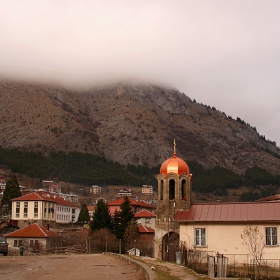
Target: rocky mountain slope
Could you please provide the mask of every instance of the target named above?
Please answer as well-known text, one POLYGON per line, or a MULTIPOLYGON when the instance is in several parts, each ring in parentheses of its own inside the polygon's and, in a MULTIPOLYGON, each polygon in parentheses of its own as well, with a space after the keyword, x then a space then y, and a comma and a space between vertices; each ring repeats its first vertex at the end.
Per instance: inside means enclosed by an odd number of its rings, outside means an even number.
POLYGON ((173 154, 173 138, 177 141, 177 154, 186 161, 195 160, 207 168, 213 167, 217 165, 224 167, 240 174, 249 167, 258 166, 274 174, 280 174, 280 152, 278 147, 273 143, 259 136, 256 130, 243 122, 234 120, 218 110, 197 103, 175 89, 167 88, 151 85, 135 85, 121 84, 104 87, 98 87, 86 90, 70 90, 58 86, 54 86, 6 81, 1 81, 0 86, 0 102, 1 106, 0 115, 1 122, 0 127, 1 134, 0 145, 4 148, 18 147, 26 149, 35 149, 47 153, 53 150, 77 151, 103 155, 108 159, 119 162, 124 165, 128 163, 152 166, 158 165, 173 154))

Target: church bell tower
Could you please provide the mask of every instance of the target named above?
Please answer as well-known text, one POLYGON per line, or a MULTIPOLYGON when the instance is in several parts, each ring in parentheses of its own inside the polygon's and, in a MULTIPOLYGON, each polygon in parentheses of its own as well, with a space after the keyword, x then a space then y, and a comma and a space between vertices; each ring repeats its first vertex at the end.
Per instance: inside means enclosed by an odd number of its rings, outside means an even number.
POLYGON ((177 210, 188 210, 191 203, 191 184, 192 174, 190 174, 188 164, 182 159, 177 156, 175 139, 174 142, 174 149, 173 156, 162 163, 160 170, 160 174, 157 175, 158 187, 158 203, 156 211, 156 220, 155 243, 155 258, 171 261, 175 260, 175 253, 179 248, 179 225, 173 221, 177 210))

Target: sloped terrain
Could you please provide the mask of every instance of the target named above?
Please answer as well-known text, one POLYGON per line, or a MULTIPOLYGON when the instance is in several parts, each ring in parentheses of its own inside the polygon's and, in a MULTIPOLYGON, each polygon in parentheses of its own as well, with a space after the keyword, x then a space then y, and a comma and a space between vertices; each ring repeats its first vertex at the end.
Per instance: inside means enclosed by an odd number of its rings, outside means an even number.
POLYGON ((77 151, 101 155, 112 161, 117 161, 124 165, 129 164, 153 166, 158 165, 173 154, 173 138, 177 141, 177 154, 187 162, 195 160, 207 168, 213 167, 217 165, 241 174, 249 167, 258 166, 274 174, 279 174, 280 166, 280 151, 271 141, 266 141, 258 135, 257 130, 242 122, 234 120, 218 110, 197 103, 175 89, 170 89, 152 85, 125 85, 121 84, 104 87, 98 87, 86 90, 70 90, 58 86, 54 86, 4 81, 0 83, 1 124, 0 129, 1 134, 0 144, 3 148, 18 147, 25 149, 39 150, 45 153, 52 151, 77 151))

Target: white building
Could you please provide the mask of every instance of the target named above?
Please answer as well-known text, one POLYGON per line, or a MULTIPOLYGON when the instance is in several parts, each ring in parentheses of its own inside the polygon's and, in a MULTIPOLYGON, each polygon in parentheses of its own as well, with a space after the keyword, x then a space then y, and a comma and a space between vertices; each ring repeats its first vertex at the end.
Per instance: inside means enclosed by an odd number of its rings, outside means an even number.
POLYGON ((12 200, 12 219, 18 221, 19 228, 35 222, 46 227, 49 225, 54 226, 55 223, 65 223, 76 222, 78 218, 80 211, 80 206, 70 202, 54 194, 43 192, 34 192, 22 196, 12 200))
POLYGON ((100 186, 94 185, 90 187, 90 193, 95 194, 101 194, 102 190, 102 188, 100 186))
POLYGON ((145 195, 153 195, 153 186, 151 185, 143 185, 142 188, 142 194, 145 195))

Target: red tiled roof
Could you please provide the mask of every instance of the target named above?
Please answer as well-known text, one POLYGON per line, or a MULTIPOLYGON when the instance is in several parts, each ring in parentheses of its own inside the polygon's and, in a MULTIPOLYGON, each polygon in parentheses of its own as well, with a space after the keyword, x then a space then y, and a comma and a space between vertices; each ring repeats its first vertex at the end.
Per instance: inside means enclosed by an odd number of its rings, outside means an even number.
POLYGON ((254 221, 280 221, 280 201, 272 201, 270 202, 264 202, 230 203, 226 203, 192 204, 189 210, 179 211, 176 213, 175 218, 176 221, 195 222, 231 222, 254 221))
MULTIPOLYGON (((155 209, 156 207, 152 205, 145 203, 141 201, 137 201, 130 198, 129 199, 131 206, 137 206, 142 207, 155 209)), ((111 201, 107 203, 109 207, 110 206, 120 206, 124 201, 124 197, 118 199, 117 200, 111 201)))
POLYGON ((30 193, 14 199, 11 200, 14 201, 49 201, 54 202, 52 198, 50 197, 46 197, 48 196, 43 197, 37 193, 35 192, 31 193, 30 193))
POLYGON ((11 201, 47 201, 57 203, 60 205, 76 207, 80 208, 80 206, 62 198, 57 195, 52 193, 40 192, 33 192, 14 199, 11 201))
POLYGON ((280 200, 280 194, 276 194, 276 195, 265 197, 258 200, 259 201, 267 201, 280 200))
POLYGON ((95 206, 87 206, 88 211, 94 211, 95 210, 95 206))
POLYGON ((134 217, 137 218, 153 218, 157 216, 155 214, 150 212, 151 211, 145 210, 143 210, 138 212, 136 213, 135 213, 134 217))
POLYGON ((5 237, 21 237, 19 238, 26 237, 39 238, 56 237, 60 237, 60 235, 52 231, 48 230, 44 227, 37 224, 38 223, 34 223, 32 224, 27 226, 21 229, 15 231, 11 233, 6 234, 5 237))
POLYGON ((139 233, 154 233, 155 231, 155 230, 149 227, 143 226, 144 225, 139 225, 138 227, 139 233))

